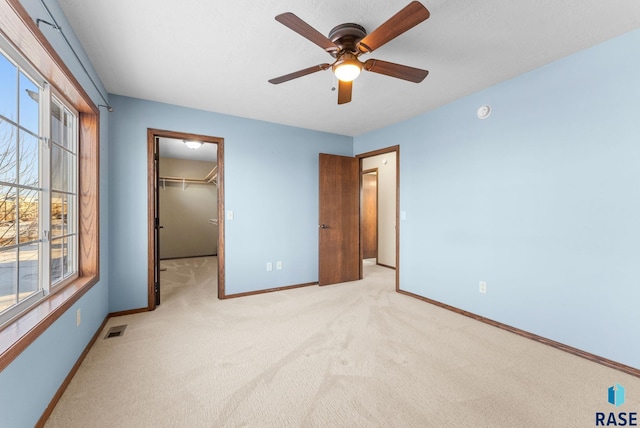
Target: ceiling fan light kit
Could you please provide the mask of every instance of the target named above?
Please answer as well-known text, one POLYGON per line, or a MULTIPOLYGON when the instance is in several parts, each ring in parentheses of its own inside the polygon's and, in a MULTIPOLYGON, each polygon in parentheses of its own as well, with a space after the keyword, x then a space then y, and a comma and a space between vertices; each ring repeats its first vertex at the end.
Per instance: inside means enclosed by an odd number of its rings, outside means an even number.
POLYGON ((344 82, 350 82, 354 80, 358 77, 362 69, 362 63, 358 60, 356 56, 348 52, 342 55, 336 62, 332 67, 335 77, 344 82))
POLYGON ((429 18, 430 12, 419 1, 413 1, 368 35, 365 28, 357 24, 351 23, 340 24, 331 30, 327 38, 297 16, 289 12, 275 16, 276 20, 320 47, 334 57, 335 61, 330 64, 326 63, 304 69, 269 80, 271 84, 278 84, 316 72, 331 68, 339 82, 338 91, 338 104, 344 104, 351 101, 352 81, 359 76, 362 69, 372 72, 417 83, 421 82, 428 75, 428 71, 416 68, 375 59, 369 59, 363 63, 359 58, 361 55, 368 54, 429 18))

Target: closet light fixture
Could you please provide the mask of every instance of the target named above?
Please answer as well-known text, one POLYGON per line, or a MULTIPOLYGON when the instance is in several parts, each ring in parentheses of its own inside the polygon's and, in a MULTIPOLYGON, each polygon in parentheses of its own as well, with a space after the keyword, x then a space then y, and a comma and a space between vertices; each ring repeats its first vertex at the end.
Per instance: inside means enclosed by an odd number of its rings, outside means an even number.
POLYGON ((187 147, 193 150, 195 150, 201 147, 203 143, 198 141, 191 141, 183 140, 183 141, 187 147))

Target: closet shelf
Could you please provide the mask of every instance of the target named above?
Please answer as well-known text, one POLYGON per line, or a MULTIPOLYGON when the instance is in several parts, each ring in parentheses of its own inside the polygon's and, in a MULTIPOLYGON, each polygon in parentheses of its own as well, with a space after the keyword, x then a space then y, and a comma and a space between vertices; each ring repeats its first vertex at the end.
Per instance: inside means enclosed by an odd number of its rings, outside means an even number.
POLYGON ((217 163, 210 172, 205 176, 204 180, 208 182, 216 183, 217 181, 217 170, 218 168, 217 163))

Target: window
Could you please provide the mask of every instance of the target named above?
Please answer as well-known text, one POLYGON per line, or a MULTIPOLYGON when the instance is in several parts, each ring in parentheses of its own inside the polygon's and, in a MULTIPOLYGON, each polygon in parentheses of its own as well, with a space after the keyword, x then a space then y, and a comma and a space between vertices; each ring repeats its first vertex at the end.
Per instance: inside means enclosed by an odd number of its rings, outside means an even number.
POLYGON ((47 82, 4 42, 0 50, 0 325, 12 318, 77 276, 77 187, 78 113, 53 94, 47 82))
POLYGON ((5 207, 0 206, 0 214, 15 209, 19 220, 8 226, 16 238, 12 247, 0 245, 0 253, 11 258, 8 263, 11 281, 11 293, 2 293, 2 301, 8 296, 12 307, 2 310, 5 321, 0 321, 0 372, 4 369, 97 283, 99 278, 99 143, 100 114, 97 107, 29 15, 20 2, 0 0, 0 71, 0 105, 17 106, 1 113, 0 134, 7 131, 19 133, 2 144, 12 147, 7 156, 37 156, 37 184, 33 183, 36 168, 26 171, 15 164, 13 176, 2 173, 0 195, 8 195, 5 207), (13 196, 30 196, 18 203, 8 200, 13 196), (28 119, 37 110, 37 121, 28 119), (58 167, 59 171, 52 170, 52 161, 58 167), (4 79, 7 71, 14 77, 4 79), (55 155, 64 163, 52 160, 55 155), (39 248, 34 252, 28 245, 39 248), (39 76, 47 76, 47 83, 39 76), (74 139, 76 146, 68 145, 74 139))
POLYGON ((77 271, 76 255, 77 241, 77 164, 77 114, 71 112, 69 108, 65 106, 54 97, 51 103, 51 202, 50 220, 51 260, 51 273, 50 284, 55 286, 75 275, 77 271))

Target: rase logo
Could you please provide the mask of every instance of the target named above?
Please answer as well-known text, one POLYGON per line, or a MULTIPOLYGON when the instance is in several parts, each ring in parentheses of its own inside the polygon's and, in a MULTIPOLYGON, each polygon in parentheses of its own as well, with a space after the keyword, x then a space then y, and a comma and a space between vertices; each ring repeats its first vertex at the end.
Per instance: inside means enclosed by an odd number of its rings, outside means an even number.
POLYGON ((617 385, 611 386, 608 390, 608 402, 618 407, 624 403, 625 399, 625 391, 624 387, 619 384, 615 384, 617 385))
MULTIPOLYGON (((596 426, 637 426, 637 412, 596 412, 595 416, 596 422, 596 426)), ((625 388, 621 385, 617 383, 609 388, 608 389, 608 403, 615 406, 616 408, 625 403, 625 388)))

